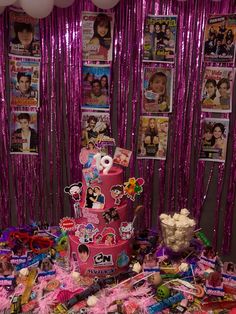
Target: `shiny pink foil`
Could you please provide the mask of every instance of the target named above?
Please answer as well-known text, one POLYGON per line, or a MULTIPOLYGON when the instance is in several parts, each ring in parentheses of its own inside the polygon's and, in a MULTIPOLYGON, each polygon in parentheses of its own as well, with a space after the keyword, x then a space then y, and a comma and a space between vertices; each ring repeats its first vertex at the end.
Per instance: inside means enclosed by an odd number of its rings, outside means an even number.
MULTIPOLYGON (((143 194, 138 198, 138 202, 144 204, 145 212, 139 220, 140 227, 155 227, 156 221, 152 220, 162 212, 176 211, 183 207, 188 207, 199 222, 212 179, 214 165, 218 170, 218 194, 215 207, 214 240, 215 245, 219 226, 219 214, 222 201, 222 190, 227 186, 227 203, 225 207, 224 240, 224 251, 229 252, 232 235, 232 225, 235 194, 236 170, 236 137, 235 118, 231 123, 230 135, 234 154, 227 156, 226 167, 230 168, 229 178, 226 183, 224 165, 214 163, 207 178, 205 178, 205 162, 198 160, 201 140, 200 120, 209 114, 202 114, 199 103, 203 68, 203 40, 205 24, 208 14, 236 12, 236 5, 233 0, 226 0, 219 2, 200 0, 179 1, 175 0, 120 0, 119 4, 108 12, 114 12, 115 16, 111 95, 111 118, 112 132, 118 146, 127 148, 133 151, 130 167, 126 172, 126 177, 143 177, 146 181, 143 194), (160 15, 171 14, 178 15, 177 56, 175 66, 175 87, 173 101, 173 111, 169 116, 169 136, 167 160, 136 160, 137 137, 141 107, 142 65, 142 54, 144 18, 147 14, 160 15), (204 178, 207 183, 204 188, 204 178)), ((17 220, 19 224, 28 222, 30 218, 45 220, 55 223, 66 214, 73 214, 73 205, 63 190, 65 186, 81 179, 81 167, 79 160, 81 129, 80 122, 81 118, 82 88, 81 80, 82 52, 81 11, 101 11, 89 0, 82 1, 76 0, 72 6, 66 9, 55 8, 49 17, 40 21, 42 49, 41 68, 41 106, 39 110, 39 131, 40 139, 39 156, 9 156, 8 108, 6 104, 4 48, 2 39, 0 46, 1 52, 0 78, 2 135, 0 140, 1 146, 0 154, 1 180, 0 192, 2 225, 6 227, 11 221, 11 214, 17 212, 17 220)), ((5 25, 2 16, 0 19, 0 31, 3 39, 5 25)), ((223 116, 232 119, 231 114, 223 116)))

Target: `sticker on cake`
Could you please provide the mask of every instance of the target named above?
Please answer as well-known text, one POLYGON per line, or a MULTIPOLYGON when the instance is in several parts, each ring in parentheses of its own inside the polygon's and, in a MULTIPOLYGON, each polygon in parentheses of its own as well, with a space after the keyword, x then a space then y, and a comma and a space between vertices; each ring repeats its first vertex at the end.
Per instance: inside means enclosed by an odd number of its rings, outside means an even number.
POLYGON ((91 166, 90 168, 86 168, 82 169, 82 172, 87 186, 89 186, 93 183, 95 182, 100 183, 101 181, 101 180, 98 169, 97 170, 96 166, 91 166))
POLYGON ((106 211, 103 213, 103 217, 106 223, 107 224, 108 224, 113 221, 119 220, 120 218, 116 208, 115 207, 111 207, 113 208, 110 208, 106 211))
POLYGON ((96 224, 100 224, 99 223, 98 215, 93 213, 90 213, 86 208, 82 208, 82 214, 83 218, 87 219, 90 223, 96 224))
POLYGON ((64 231, 70 231, 75 230, 76 226, 76 223, 74 218, 69 217, 65 217, 61 219, 59 224, 60 228, 64 231))
POLYGON ((93 257, 94 261, 94 265, 95 267, 102 266, 113 266, 113 261, 112 254, 104 254, 101 252, 97 254, 93 257))
POLYGON ((127 197, 133 201, 135 201, 135 199, 136 195, 140 195, 143 191, 143 186, 145 182, 143 178, 136 178, 138 179, 133 178, 129 178, 128 182, 125 182, 124 185, 124 192, 127 197))
POLYGON ((115 200, 114 204, 117 205, 119 205, 121 202, 122 197, 123 199, 124 193, 124 186, 120 185, 115 185, 113 186, 112 186, 110 191, 111 193, 112 198, 115 200))
POLYGON ((117 260, 117 264, 118 268, 122 268, 128 265, 130 260, 129 257, 125 251, 123 251, 118 255, 117 260))
POLYGON ((77 182, 79 183, 74 183, 69 186, 67 186, 64 188, 64 192, 68 194, 72 197, 72 199, 76 201, 80 201, 82 189, 82 185, 83 186, 81 182, 77 182))
POLYGON ((120 228, 119 229, 120 235, 122 240, 126 240, 131 239, 131 236, 132 238, 134 232, 133 223, 131 222, 121 222, 120 228))
POLYGON ((89 141, 86 147, 82 148, 80 153, 79 158, 80 161, 83 166, 83 168, 92 168, 90 167, 96 166, 96 159, 95 161, 94 156, 97 152, 98 154, 98 150, 95 146, 94 141, 90 140, 89 141))
POLYGON ((113 162, 122 166, 127 167, 129 166, 130 159, 132 154, 132 151, 124 149, 125 148, 116 147, 115 154, 114 152, 113 162))
POLYGON ((75 233, 75 236, 78 237, 80 242, 83 243, 90 243, 94 242, 93 236, 99 231, 97 228, 95 228, 93 224, 89 223, 87 225, 83 224, 81 224, 77 225, 77 229, 75 233))
POLYGON ((105 227, 102 231, 101 233, 96 234, 95 239, 94 239, 97 244, 101 244, 110 245, 116 244, 116 233, 114 229, 114 228, 109 227, 105 227))
POLYGON ((84 244, 82 244, 78 246, 78 254, 79 258, 81 261, 82 262, 86 262, 88 260, 90 251, 89 252, 89 248, 84 244))
POLYGON ((103 209, 105 205, 105 198, 104 194, 102 194, 101 188, 98 186, 94 186, 96 187, 88 187, 86 193, 85 207, 88 208, 99 209, 103 209))

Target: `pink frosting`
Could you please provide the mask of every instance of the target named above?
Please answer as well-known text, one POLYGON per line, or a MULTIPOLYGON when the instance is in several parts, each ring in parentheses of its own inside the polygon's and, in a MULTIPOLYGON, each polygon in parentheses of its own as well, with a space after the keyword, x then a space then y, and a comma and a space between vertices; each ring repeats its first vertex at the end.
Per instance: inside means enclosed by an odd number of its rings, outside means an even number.
POLYGON ((118 244, 111 245, 97 244, 90 243, 90 244, 81 244, 76 236, 69 236, 70 242, 71 253, 71 258, 74 262, 78 263, 79 271, 81 275, 92 276, 90 277, 98 276, 100 277, 110 275, 115 275, 126 270, 129 264, 129 257, 131 253, 131 242, 126 240, 127 241, 120 240, 118 244), (88 256, 83 257, 82 260, 79 252, 79 248, 81 245, 84 246, 85 245, 88 249, 88 256))

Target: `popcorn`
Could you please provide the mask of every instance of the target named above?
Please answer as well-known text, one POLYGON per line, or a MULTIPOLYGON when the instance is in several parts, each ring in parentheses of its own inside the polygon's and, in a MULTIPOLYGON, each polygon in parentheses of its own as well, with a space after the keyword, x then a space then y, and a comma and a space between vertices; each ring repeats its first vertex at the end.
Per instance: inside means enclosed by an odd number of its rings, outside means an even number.
POLYGON ((182 210, 181 208, 180 215, 187 216, 185 217, 189 216, 190 213, 187 208, 183 208, 182 210))
POLYGON ((19 273, 21 277, 22 275, 24 277, 29 275, 29 271, 28 268, 22 268, 19 273))
POLYGON ((181 263, 178 268, 179 268, 179 271, 182 272, 187 272, 189 267, 190 266, 186 263, 181 263))
POLYGON ((137 273, 140 273, 142 269, 142 267, 140 263, 138 262, 134 263, 134 264, 132 268, 133 271, 137 273))
POLYGON ((164 243, 169 247, 175 252, 182 250, 188 247, 192 237, 195 226, 196 225, 195 220, 188 217, 190 213, 187 208, 182 208, 179 215, 179 213, 175 213, 173 216, 165 214, 161 214, 160 217, 162 229, 164 243))
POLYGON ((80 273, 78 272, 73 271, 71 274, 72 278, 75 280, 81 279, 80 278, 80 273))
POLYGON ((87 300, 87 304, 90 308, 91 307, 95 306, 98 300, 98 298, 96 296, 92 295, 93 296, 89 296, 87 300))

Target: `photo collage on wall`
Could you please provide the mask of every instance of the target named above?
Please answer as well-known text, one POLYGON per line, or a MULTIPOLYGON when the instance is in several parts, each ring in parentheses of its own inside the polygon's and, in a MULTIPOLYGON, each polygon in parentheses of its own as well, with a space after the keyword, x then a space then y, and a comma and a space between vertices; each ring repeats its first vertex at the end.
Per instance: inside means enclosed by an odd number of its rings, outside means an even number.
POLYGON ((82 146, 86 147, 90 141, 95 145, 99 146, 104 140, 109 141, 110 137, 110 95, 111 65, 113 49, 114 14, 110 13, 92 12, 82 12, 82 37, 83 47, 82 90, 83 100, 81 105, 82 113, 81 130, 82 128, 82 146))
POLYGON ((173 15, 168 16, 158 15, 148 15, 145 20, 144 31, 143 62, 142 91, 142 112, 143 116, 140 117, 138 140, 138 159, 159 159, 166 160, 168 138, 169 118, 165 116, 159 116, 159 114, 171 114, 173 106, 174 74, 176 55, 177 23, 177 16, 173 15))
POLYGON ((222 114, 226 113, 230 115, 232 111, 232 104, 233 90, 235 75, 235 71, 234 67, 235 61, 236 24, 236 14, 229 14, 225 15, 210 15, 207 20, 204 35, 204 66, 201 97, 200 103, 202 112, 219 113, 219 117, 215 118, 207 116, 207 118, 203 117, 201 124, 201 132, 202 138, 200 156, 200 160, 208 160, 220 162, 225 162, 226 158, 227 141, 229 132, 229 119, 221 118, 222 114), (211 66, 213 62, 215 66, 211 66))
POLYGON ((39 142, 38 139, 38 109, 40 105, 40 57, 41 53, 40 48, 39 20, 27 15, 26 13, 19 9, 10 8, 9 15, 9 47, 8 51, 9 59, 10 102, 11 111, 10 124, 10 150, 11 154, 17 154, 38 155, 39 142))

